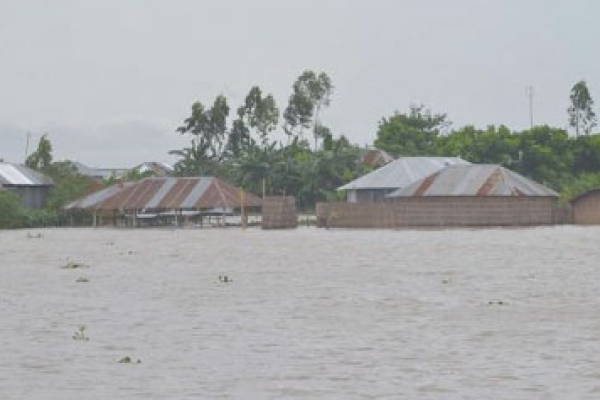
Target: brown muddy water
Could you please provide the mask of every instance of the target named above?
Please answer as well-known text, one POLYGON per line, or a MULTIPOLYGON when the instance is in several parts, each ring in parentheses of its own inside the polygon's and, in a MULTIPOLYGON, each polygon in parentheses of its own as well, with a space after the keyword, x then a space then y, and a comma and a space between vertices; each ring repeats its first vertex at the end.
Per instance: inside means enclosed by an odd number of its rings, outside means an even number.
POLYGON ((552 227, 548 228, 428 231, 369 231, 300 229, 286 232, 235 229, 169 230, 58 229, 0 232, 0 399, 517 399, 600 399, 600 228, 552 227), (63 269, 68 262, 85 263, 87 268, 63 269), (127 356, 133 363, 118 363, 127 356), (224 274, 233 282, 220 282, 224 274))

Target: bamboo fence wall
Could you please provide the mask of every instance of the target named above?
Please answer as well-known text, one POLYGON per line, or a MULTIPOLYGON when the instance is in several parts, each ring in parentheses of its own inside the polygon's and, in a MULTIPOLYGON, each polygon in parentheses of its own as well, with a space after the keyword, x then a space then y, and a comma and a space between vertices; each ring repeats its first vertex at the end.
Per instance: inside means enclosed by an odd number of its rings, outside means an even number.
POLYGON ((317 203, 317 225, 324 227, 355 228, 391 228, 414 227, 449 227, 472 226, 523 226, 558 224, 560 216, 556 199, 547 197, 416 197, 399 199, 393 202, 379 203, 317 203))
POLYGON ((298 218, 295 200, 295 198, 291 196, 265 196, 262 201, 262 229, 292 229, 298 227, 298 218))

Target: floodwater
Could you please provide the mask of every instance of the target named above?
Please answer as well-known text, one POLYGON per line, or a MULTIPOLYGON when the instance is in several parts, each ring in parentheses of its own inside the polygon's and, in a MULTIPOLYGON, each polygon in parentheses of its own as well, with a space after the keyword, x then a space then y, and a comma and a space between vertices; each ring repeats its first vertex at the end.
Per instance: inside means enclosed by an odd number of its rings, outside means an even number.
POLYGON ((0 232, 0 399, 530 399, 600 399, 600 228, 553 227, 528 229, 378 231, 298 229, 290 232, 230 229, 152 229, 130 230, 100 229, 58 229, 0 232), (62 269, 68 262, 85 263, 85 268, 62 269), (233 282, 219 281, 224 274, 233 282), (127 356, 132 363, 118 363, 127 356))

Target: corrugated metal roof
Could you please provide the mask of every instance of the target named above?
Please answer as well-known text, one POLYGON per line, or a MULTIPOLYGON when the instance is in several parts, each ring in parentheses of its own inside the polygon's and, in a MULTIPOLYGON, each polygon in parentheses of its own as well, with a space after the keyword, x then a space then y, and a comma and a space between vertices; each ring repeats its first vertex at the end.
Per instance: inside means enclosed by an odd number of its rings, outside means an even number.
MULTIPOLYGON (((238 208, 240 204, 240 189, 217 178, 211 177, 200 177, 196 178, 148 178, 135 183, 118 184, 94 193, 68 205, 65 209, 84 209, 110 211, 157 210, 203 209, 216 207, 227 208, 238 208)), ((249 207, 258 207, 262 204, 260 198, 250 193, 246 193, 244 204, 249 207)))
POLYGON ((25 166, 3 162, 0 162, 0 185, 10 186, 8 185, 17 186, 49 186, 53 185, 53 180, 25 166))
POLYGON ((95 178, 108 179, 113 178, 111 177, 118 178, 123 177, 128 171, 128 169, 120 168, 99 168, 89 167, 79 162, 74 162, 73 164, 78 173, 82 175, 95 178))
POLYGON ((461 164, 471 164, 459 157, 402 157, 337 189, 340 190, 369 189, 397 189, 408 185, 416 181, 432 174, 450 165, 461 164))
POLYGON ((100 190, 82 198, 75 201, 65 206, 65 209, 93 209, 100 203, 104 201, 110 197, 121 191, 126 187, 130 186, 133 183, 125 183, 111 186, 100 190))
POLYGON ((174 171, 174 167, 166 162, 145 162, 133 168, 136 170, 140 173, 150 172, 158 176, 166 176, 174 171))
POLYGON ((481 164, 474 164, 470 165, 454 165, 446 168, 396 191, 387 196, 388 198, 397 197, 442 196, 530 196, 555 197, 559 196, 556 192, 546 187, 505 168, 499 165, 481 164))

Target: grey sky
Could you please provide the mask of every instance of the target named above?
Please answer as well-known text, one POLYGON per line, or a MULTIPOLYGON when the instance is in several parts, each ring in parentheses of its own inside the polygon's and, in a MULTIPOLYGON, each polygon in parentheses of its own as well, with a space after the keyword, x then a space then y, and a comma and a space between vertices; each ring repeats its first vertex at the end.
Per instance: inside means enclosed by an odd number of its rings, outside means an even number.
POLYGON ((41 133, 48 132, 55 149, 55 158, 79 160, 94 166, 130 166, 143 161, 174 160, 166 153, 188 143, 175 132, 196 99, 208 104, 220 93, 226 94, 232 108, 237 108, 252 85, 259 85, 264 91, 273 93, 281 110, 285 107, 294 81, 305 68, 328 73, 336 88, 331 106, 322 119, 338 134, 344 134, 357 144, 372 144, 380 119, 413 103, 423 103, 436 112, 446 112, 456 128, 469 123, 478 126, 503 123, 516 130, 529 126, 526 85, 535 86, 534 122, 566 127, 569 90, 576 81, 586 79, 593 97, 600 102, 600 54, 598 50, 600 0, 372 0, 368 2, 312 0, 294 1, 270 0, 224 0, 220 2, 197 0, 86 0, 58 1, 0 0, 0 159, 22 162, 27 131, 33 132, 34 148, 41 133))

